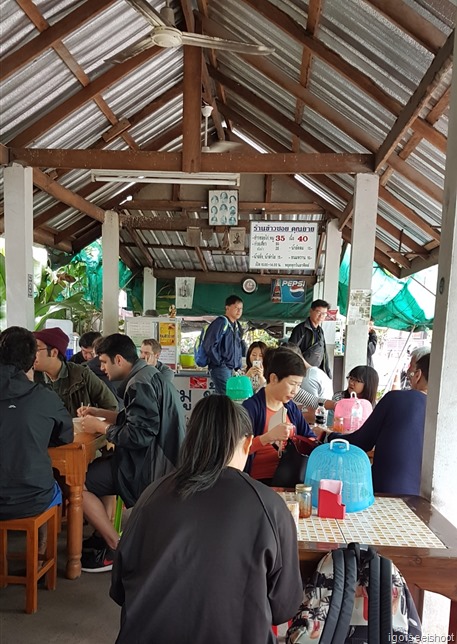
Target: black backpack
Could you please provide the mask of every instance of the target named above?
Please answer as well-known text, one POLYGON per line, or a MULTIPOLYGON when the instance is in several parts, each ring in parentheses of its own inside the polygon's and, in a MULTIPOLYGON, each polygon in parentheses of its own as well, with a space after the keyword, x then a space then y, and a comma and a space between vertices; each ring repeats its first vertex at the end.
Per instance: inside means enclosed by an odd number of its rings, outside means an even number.
POLYGON ((421 626, 417 611, 404 578, 390 559, 382 557, 371 547, 361 546, 357 543, 352 543, 345 547, 334 550, 321 559, 311 580, 305 587, 303 601, 287 632, 286 644, 386 644, 394 641, 421 642, 421 626))

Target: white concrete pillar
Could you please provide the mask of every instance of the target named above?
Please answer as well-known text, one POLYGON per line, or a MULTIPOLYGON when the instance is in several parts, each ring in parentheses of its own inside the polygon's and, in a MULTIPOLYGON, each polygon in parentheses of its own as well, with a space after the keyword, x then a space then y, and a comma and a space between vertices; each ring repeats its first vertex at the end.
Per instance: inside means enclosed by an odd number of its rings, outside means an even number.
POLYGON ((33 169, 29 167, 25 168, 19 165, 13 165, 4 169, 4 193, 5 253, 7 326, 15 325, 33 330, 35 326, 34 299, 33 264, 33 169))
MULTIPOLYGON (((332 219, 327 224, 325 246, 325 257, 324 278, 322 298, 329 303, 332 310, 337 308, 341 245, 342 239, 342 235, 338 228, 338 220, 332 219)), ((322 326, 325 334, 328 356, 332 371, 334 373, 333 365, 334 357, 336 322, 324 322, 322 326)))
POLYGON ((102 305, 103 325, 103 334, 106 335, 119 332, 119 306, 118 302, 119 296, 119 217, 117 213, 113 211, 105 211, 105 218, 102 228, 103 275, 103 300, 102 305))
MULTIPOLYGON (((432 344, 431 362, 426 417, 423 465, 422 470, 422 494, 431 500, 433 505, 457 526, 457 470, 455 460, 457 452, 456 412, 457 406, 457 355, 454 330, 457 317, 457 220, 456 216, 457 204, 457 75, 454 67, 449 113, 448 143, 447 152, 438 276, 432 344)), ((457 38, 454 40, 454 60, 457 60, 457 38)))
POLYGON ((376 230, 376 223, 378 199, 379 178, 378 174, 358 174, 355 179, 354 198, 354 208, 352 220, 351 251, 349 286, 348 295, 348 313, 346 329, 346 341, 344 361, 344 373, 346 374, 354 367, 360 365, 366 365, 367 357, 368 325, 371 308, 368 312, 368 320, 359 322, 350 315, 351 296, 364 291, 369 293, 371 307, 371 288, 376 230))
POLYGON ((153 269, 149 267, 145 267, 143 270, 143 314, 147 311, 156 309, 157 280, 154 276, 153 269))

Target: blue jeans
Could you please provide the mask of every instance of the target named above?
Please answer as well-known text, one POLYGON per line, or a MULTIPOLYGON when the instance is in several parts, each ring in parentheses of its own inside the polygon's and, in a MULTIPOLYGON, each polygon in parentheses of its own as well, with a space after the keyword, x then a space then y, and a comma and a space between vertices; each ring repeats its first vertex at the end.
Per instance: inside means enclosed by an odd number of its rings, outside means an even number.
POLYGON ((214 383, 216 393, 226 395, 226 385, 227 381, 232 375, 233 370, 223 365, 222 366, 214 367, 210 369, 210 375, 214 383))

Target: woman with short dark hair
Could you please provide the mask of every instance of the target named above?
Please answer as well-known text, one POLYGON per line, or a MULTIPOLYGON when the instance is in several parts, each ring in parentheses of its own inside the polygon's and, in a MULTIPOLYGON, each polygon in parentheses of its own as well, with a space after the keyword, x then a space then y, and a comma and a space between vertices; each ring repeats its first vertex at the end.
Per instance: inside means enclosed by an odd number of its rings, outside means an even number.
POLYGON ((122 608, 120 632, 116 643, 147 642, 242 644, 273 644, 272 624, 283 623, 292 617, 300 603, 302 591, 299 569, 295 524, 285 503, 277 494, 242 472, 252 442, 252 427, 246 410, 225 396, 213 395, 199 401, 191 416, 177 471, 155 482, 146 489, 135 506, 117 549, 110 595, 122 608))
POLYGON ((247 467, 252 477, 270 486, 279 461, 279 451, 275 446, 284 442, 296 431, 299 435, 315 437, 313 433, 293 400, 301 385, 306 369, 302 356, 291 350, 283 347, 276 349, 267 349, 264 358, 264 372, 267 384, 253 396, 242 403, 247 410, 253 423, 254 438, 250 452, 252 456, 247 467))

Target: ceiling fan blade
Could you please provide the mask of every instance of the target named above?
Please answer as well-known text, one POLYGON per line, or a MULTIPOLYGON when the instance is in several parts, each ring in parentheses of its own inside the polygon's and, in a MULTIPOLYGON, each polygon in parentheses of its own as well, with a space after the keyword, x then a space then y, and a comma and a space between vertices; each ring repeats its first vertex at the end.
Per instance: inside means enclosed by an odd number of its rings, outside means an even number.
POLYGON ((166 26, 166 24, 159 13, 145 0, 126 0, 127 3, 139 13, 154 27, 166 26))
POLYGON ((120 52, 111 58, 107 59, 107 62, 121 63, 127 60, 144 51, 149 48, 153 47, 155 44, 150 34, 126 49, 120 52))
POLYGON ((235 52, 256 55, 266 55, 274 52, 274 48, 271 48, 264 45, 258 45, 226 40, 221 38, 186 32, 182 32, 182 44, 185 45, 196 46, 235 52))
POLYGON ((238 150, 243 147, 244 147, 244 143, 232 141, 217 141, 209 147, 209 152, 220 153, 229 152, 238 150))

